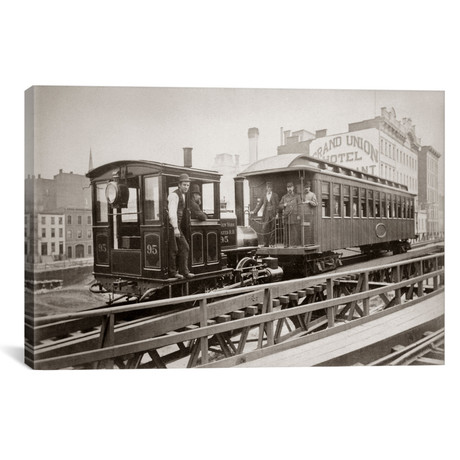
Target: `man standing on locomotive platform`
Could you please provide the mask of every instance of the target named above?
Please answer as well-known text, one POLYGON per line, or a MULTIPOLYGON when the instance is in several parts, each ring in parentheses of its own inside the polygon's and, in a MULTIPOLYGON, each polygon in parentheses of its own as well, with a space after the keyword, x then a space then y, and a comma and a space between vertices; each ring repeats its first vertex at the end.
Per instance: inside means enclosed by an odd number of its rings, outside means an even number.
POLYGON ((190 227, 190 209, 187 207, 186 196, 190 186, 190 177, 186 174, 179 175, 178 188, 168 195, 169 230, 169 277, 178 279, 191 278, 194 276, 188 269, 189 244, 186 238, 190 227), (178 274, 176 270, 176 257, 179 270, 178 274))
POLYGON ((284 242, 285 247, 292 246, 298 246, 300 243, 299 237, 300 223, 300 205, 302 201, 300 196, 294 192, 294 186, 293 182, 287 182, 287 192, 281 199, 279 205, 279 209, 283 216, 284 242))
POLYGON ((273 184, 270 182, 266 182, 266 193, 261 201, 260 200, 255 209, 249 214, 255 215, 264 205, 262 219, 262 237, 265 248, 274 243, 275 222, 279 204, 279 197, 273 190, 273 184))

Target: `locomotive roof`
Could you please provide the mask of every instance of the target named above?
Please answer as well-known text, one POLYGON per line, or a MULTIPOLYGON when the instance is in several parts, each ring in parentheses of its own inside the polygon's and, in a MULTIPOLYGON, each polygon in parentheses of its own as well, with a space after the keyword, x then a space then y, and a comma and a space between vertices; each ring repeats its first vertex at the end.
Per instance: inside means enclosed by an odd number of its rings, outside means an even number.
POLYGON ((189 174, 192 179, 204 179, 216 181, 219 181, 221 174, 215 171, 184 167, 165 163, 147 160, 119 160, 99 166, 87 172, 86 176, 91 180, 98 178, 105 175, 111 171, 118 168, 123 167, 133 168, 136 172, 137 175, 144 174, 148 174, 156 172, 161 172, 167 175, 179 175, 185 172, 189 174))
POLYGON ((239 177, 247 177, 268 174, 273 174, 295 170, 303 170, 332 175, 338 175, 360 181, 364 181, 399 189, 408 192, 407 186, 393 181, 360 171, 306 155, 307 154, 294 154, 281 154, 261 159, 248 166, 245 170, 238 174, 239 177))

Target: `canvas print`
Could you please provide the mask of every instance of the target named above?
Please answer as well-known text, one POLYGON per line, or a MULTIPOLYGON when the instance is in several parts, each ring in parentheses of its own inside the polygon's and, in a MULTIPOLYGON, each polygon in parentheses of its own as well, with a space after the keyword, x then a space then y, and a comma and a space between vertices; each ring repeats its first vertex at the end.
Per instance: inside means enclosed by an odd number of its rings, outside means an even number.
POLYGON ((25 363, 35 369, 129 369, 414 365, 444 365, 444 95, 443 91, 198 88, 74 87, 34 86, 25 91, 25 363))

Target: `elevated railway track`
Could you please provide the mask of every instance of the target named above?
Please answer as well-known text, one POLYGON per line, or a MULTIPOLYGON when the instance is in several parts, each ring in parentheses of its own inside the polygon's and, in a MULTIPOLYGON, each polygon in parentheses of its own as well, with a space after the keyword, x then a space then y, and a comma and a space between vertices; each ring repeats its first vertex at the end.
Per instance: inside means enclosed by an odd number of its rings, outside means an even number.
POLYGON ((334 333, 342 328, 366 323, 376 317, 386 315, 434 296, 443 291, 444 275, 444 253, 437 253, 371 267, 294 280, 137 304, 123 305, 39 318, 26 317, 26 358, 31 366, 40 369, 79 368, 156 368, 179 367, 229 367, 295 346, 301 341, 334 333))

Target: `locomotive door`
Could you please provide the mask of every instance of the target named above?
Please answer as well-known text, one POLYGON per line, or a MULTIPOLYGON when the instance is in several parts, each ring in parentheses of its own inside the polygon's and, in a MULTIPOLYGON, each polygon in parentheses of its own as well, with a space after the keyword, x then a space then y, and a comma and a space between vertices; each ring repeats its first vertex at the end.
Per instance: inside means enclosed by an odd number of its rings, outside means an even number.
POLYGON ((112 246, 111 250, 112 272, 120 274, 137 275, 141 275, 141 253, 140 230, 139 193, 139 182, 137 177, 127 181, 129 196, 125 207, 115 207, 111 206, 110 213, 110 225, 112 246))

